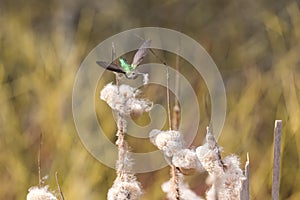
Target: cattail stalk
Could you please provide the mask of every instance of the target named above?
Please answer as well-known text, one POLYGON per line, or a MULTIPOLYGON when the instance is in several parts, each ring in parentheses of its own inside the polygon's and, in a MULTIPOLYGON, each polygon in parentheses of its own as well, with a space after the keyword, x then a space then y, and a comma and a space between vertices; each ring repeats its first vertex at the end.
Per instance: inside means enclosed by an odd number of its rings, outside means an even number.
POLYGON ((40 135, 39 147, 38 152, 38 171, 39 185, 40 189, 42 187, 43 183, 41 175, 41 155, 42 139, 42 132, 40 135))
POLYGON ((118 114, 118 129, 117 134, 118 140, 117 138, 116 144, 118 147, 118 163, 117 170, 118 176, 123 177, 123 174, 125 170, 125 163, 127 151, 127 144, 125 141, 125 128, 126 124, 125 124, 123 115, 119 113, 118 114))
POLYGON ((280 153, 282 129, 282 120, 277 120, 275 121, 274 136, 274 151, 273 170, 272 189, 272 200, 277 200, 279 199, 280 183, 280 153))
POLYGON ((55 175, 57 185, 61 200, 64 200, 64 196, 59 183, 58 178, 58 172, 56 172, 55 175))
MULTIPOLYGON (((175 104, 173 110, 173 121, 172 125, 169 119, 169 123, 173 130, 174 130, 178 131, 179 127, 180 117, 180 109, 178 103, 179 105, 177 98, 179 90, 178 91, 179 85, 179 77, 177 73, 175 86, 176 88, 175 93, 176 91, 175 98, 175 104)), ((179 180, 179 173, 181 173, 177 167, 172 163, 171 166, 171 177, 172 188, 174 192, 174 199, 179 200, 180 200, 180 195, 179 180)), ((167 97, 169 98, 169 90, 168 86, 169 80, 169 74, 167 70, 167 95, 168 93, 167 97)), ((177 54, 176 61, 176 69, 179 70, 179 57, 177 54)), ((168 102, 168 109, 170 109, 169 106, 170 106, 168 102)))
POLYGON ((249 171, 250 173, 249 162, 249 153, 247 153, 247 160, 245 166, 245 174, 246 180, 243 181, 242 186, 240 198, 242 200, 250 200, 250 176, 249 171))
POLYGON ((180 172, 172 163, 171 168, 171 191, 173 191, 174 197, 173 195, 173 199, 180 200, 180 194, 179 181, 179 177, 178 175, 180 172))
POLYGON ((134 114, 138 115, 144 112, 150 111, 152 107, 152 102, 142 99, 136 98, 139 93, 139 91, 127 85, 114 85, 110 83, 103 88, 99 97, 106 102, 117 114, 117 139, 116 144, 118 147, 118 157, 116 170, 117 172, 117 176, 112 187, 108 190, 107 199, 110 200, 137 200, 141 198, 142 192, 141 186, 132 172, 132 161, 129 156, 129 149, 127 144, 125 140, 125 136, 127 124, 125 117, 134 114))

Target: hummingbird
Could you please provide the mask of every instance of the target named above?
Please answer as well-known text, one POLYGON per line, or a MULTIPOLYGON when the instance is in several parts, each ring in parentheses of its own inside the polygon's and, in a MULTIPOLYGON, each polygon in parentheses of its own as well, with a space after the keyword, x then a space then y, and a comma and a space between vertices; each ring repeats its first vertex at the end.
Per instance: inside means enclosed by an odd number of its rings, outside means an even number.
POLYGON ((97 64, 102 67, 107 69, 108 70, 119 73, 123 74, 129 79, 135 79, 139 76, 138 75, 144 74, 137 70, 137 68, 141 63, 148 52, 148 50, 151 44, 151 40, 149 39, 142 44, 135 54, 133 60, 131 64, 129 64, 125 58, 121 57, 118 59, 120 63, 120 65, 118 65, 114 63, 109 63, 102 61, 96 61, 97 64))

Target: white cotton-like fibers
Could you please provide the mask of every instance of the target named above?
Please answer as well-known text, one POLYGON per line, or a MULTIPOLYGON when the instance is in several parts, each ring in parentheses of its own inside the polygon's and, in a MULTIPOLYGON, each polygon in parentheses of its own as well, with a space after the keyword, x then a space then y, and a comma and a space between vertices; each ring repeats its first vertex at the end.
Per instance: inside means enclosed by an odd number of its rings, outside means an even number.
POLYGON ((196 148, 196 153, 199 159, 199 160, 206 155, 209 151, 209 147, 207 143, 205 143, 205 144, 196 148))
POLYGON ((218 199, 217 196, 217 192, 215 188, 215 185, 212 185, 210 189, 206 192, 206 199, 209 200, 214 200, 218 199))
POLYGON ((153 144, 157 146, 157 148, 163 151, 165 156, 167 157, 174 166, 179 168, 183 170, 194 169, 198 170, 199 171, 204 171, 204 168, 203 168, 201 163, 198 158, 195 150, 185 148, 183 139, 182 134, 178 131, 168 130, 170 131, 162 131, 155 129, 149 133, 150 140, 153 144))
POLYGON ((150 141, 155 145, 159 148, 158 149, 162 150, 166 156, 170 157, 172 156, 182 149, 183 149, 183 139, 180 133, 181 132, 171 130, 169 131, 162 131, 155 129, 151 131, 149 135, 150 137, 150 141))
POLYGON ((144 99, 138 99, 137 96, 140 92, 134 88, 131 87, 127 85, 123 85, 117 86, 112 84, 112 83, 108 83, 102 90, 100 96, 101 99, 107 102, 110 107, 114 110, 119 112, 120 114, 128 116, 131 114, 135 114, 139 115, 144 112, 149 112, 152 108, 153 103, 149 101, 144 99))
POLYGON ((236 200, 240 200, 240 191, 242 187, 242 182, 245 178, 242 171, 239 166, 240 165, 238 157, 234 155, 228 156, 221 160, 220 149, 217 144, 214 138, 212 133, 208 130, 206 138, 207 142, 204 145, 197 148, 196 151, 197 156, 205 170, 209 173, 210 177, 209 178, 212 185, 210 189, 207 193, 207 199, 210 200, 214 199, 225 200, 229 199, 236 200))
POLYGON ((32 187, 29 189, 29 193, 27 195, 26 200, 57 200, 57 196, 56 198, 52 193, 48 191, 48 186, 45 186, 40 188, 35 186, 36 187, 32 187))
POLYGON ((114 182, 113 186, 109 189, 107 197, 108 200, 136 200, 140 199, 143 193, 142 192, 141 186, 139 182, 136 179, 134 175, 124 174, 122 178, 118 177, 116 179, 114 182))
POLYGON ((224 173, 222 164, 219 156, 217 152, 218 152, 217 149, 209 149, 209 147, 207 143, 202 146, 200 146, 196 149, 196 153, 202 165, 206 171, 210 174, 215 175, 218 177, 222 176, 223 174, 224 173))
MULTIPOLYGON (((184 176, 180 175, 179 180, 180 198, 182 200, 203 200, 203 198, 199 197, 195 192, 190 189, 188 184, 184 182, 183 177, 184 176)), ((172 193, 174 192, 171 187, 171 181, 167 181, 161 185, 163 192, 167 193, 167 198, 169 199, 173 199, 174 194, 172 193)))
POLYGON ((218 190, 219 195, 219 199, 228 199, 239 200, 240 198, 240 191, 242 187, 242 181, 245 180, 245 176, 244 176, 242 171, 239 166, 240 164, 238 157, 234 155, 230 155, 232 156, 228 156, 223 159, 224 164, 226 167, 225 173, 224 173, 223 177, 220 177, 221 181, 222 184, 220 184, 221 186, 218 190))
POLYGON ((240 198, 240 192, 242 185, 242 181, 246 179, 245 178, 242 171, 239 167, 239 160, 237 156, 233 155, 227 157, 225 157, 223 161, 226 168, 222 174, 218 176, 214 175, 215 174, 210 174, 208 182, 212 183, 212 187, 207 191, 206 196, 208 200, 212 200, 216 199, 216 194, 219 200, 225 200, 230 199, 235 200, 239 200, 240 198))
POLYGON ((181 149, 173 155, 172 160, 172 164, 173 164, 177 167, 183 168, 186 169, 199 169, 199 170, 203 169, 202 165, 198 158, 196 153, 195 150, 187 149, 181 149))

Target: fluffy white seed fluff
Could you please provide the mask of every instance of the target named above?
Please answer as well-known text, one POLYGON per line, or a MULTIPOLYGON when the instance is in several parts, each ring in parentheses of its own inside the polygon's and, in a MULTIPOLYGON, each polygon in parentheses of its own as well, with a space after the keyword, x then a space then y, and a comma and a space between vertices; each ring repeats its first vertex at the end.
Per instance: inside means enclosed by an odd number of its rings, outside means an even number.
POLYGON ((217 196, 217 192, 215 188, 215 185, 212 185, 210 189, 206 192, 206 199, 209 200, 214 200, 218 199, 217 196))
POLYGON ((149 101, 144 99, 138 99, 137 96, 140 92, 138 90, 127 85, 122 85, 118 86, 111 84, 113 83, 108 83, 102 90, 100 96, 101 99, 107 102, 110 107, 114 110, 118 111, 120 114, 128 116, 131 114, 139 113, 138 114, 145 112, 149 112, 152 108, 152 102, 149 101))
POLYGON ((195 150, 187 149, 181 149, 173 155, 172 160, 172 165, 173 163, 176 167, 188 169, 196 169, 200 170, 203 168, 201 163, 198 158, 196 153, 195 150))
POLYGON ((230 199, 235 200, 239 200, 240 198, 240 192, 242 185, 242 181, 246 179, 245 178, 242 171, 239 167, 239 158, 233 155, 231 156, 225 157, 223 161, 226 168, 222 176, 217 176, 210 174, 207 181, 208 183, 212 183, 212 187, 207 191, 206 196, 208 200, 212 200, 216 199, 216 195, 220 200, 226 200, 230 199))
POLYGON ((48 191, 48 186, 44 186, 46 187, 40 187, 42 188, 36 187, 32 187, 29 189, 29 193, 27 195, 26 200, 57 200, 57 196, 56 198, 55 195, 48 191))
POLYGON ((233 155, 226 157, 222 160, 221 159, 219 153, 220 148, 216 145, 212 145, 207 143, 201 146, 196 149, 196 153, 202 165, 209 174, 210 181, 208 181, 212 183, 212 187, 210 189, 207 193, 207 199, 210 200, 217 198, 221 200, 225 200, 229 199, 236 200, 240 199, 240 193, 242 182, 245 178, 242 171, 239 166, 240 165, 238 157, 233 155))
POLYGON ((139 183, 133 175, 123 174, 127 177, 122 177, 122 181, 120 177, 119 177, 115 180, 113 186, 109 189, 107 199, 110 200, 136 200, 140 199, 142 195, 142 191, 140 183, 139 183))
POLYGON ((181 132, 171 130, 169 131, 162 131, 155 129, 151 131, 149 135, 150 137, 150 141, 155 145, 159 148, 158 149, 162 150, 166 156, 171 157, 183 148, 183 139, 180 133, 181 132))
MULTIPOLYGON (((199 197, 196 193, 189 188, 188 184, 184 182, 183 177, 181 174, 178 181, 179 181, 180 197, 181 200, 203 200, 203 198, 199 197)), ((169 199, 173 199, 174 193, 173 195, 173 190, 171 188, 171 183, 172 182, 168 181, 164 183, 163 183, 161 187, 163 191, 163 192, 167 193, 167 198, 169 199)))
POLYGON ((213 149, 210 149, 208 144, 207 143, 202 146, 199 146, 196 150, 196 154, 202 165, 208 173, 214 175, 218 177, 222 176, 224 173, 220 158, 218 154, 218 150, 217 148, 213 149))
POLYGON ((220 186, 221 186, 218 190, 219 195, 219 199, 228 199, 239 200, 240 198, 240 192, 242 185, 242 181, 246 179, 245 178, 242 171, 239 166, 240 164, 238 157, 234 155, 224 157, 223 161, 226 168, 225 172, 223 176, 219 178, 221 181, 220 186))

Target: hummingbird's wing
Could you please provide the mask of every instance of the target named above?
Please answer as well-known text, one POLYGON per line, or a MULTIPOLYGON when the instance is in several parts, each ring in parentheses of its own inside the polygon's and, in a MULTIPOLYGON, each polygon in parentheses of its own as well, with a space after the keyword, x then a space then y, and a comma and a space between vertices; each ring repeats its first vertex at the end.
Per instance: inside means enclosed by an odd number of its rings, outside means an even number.
POLYGON ((110 64, 106 62, 102 61, 96 61, 97 64, 102 67, 106 69, 114 72, 126 74, 126 72, 119 66, 113 63, 110 63, 110 64))
POLYGON ((148 52, 148 50, 151 44, 151 40, 149 39, 147 39, 140 47, 136 53, 135 53, 132 64, 130 65, 134 68, 136 68, 141 63, 148 52))

